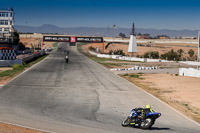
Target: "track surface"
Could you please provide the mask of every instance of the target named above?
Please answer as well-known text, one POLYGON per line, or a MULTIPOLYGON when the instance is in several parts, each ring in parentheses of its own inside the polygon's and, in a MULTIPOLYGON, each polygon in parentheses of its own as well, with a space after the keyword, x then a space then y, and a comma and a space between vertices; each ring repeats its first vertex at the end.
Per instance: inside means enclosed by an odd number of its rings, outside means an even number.
POLYGON ((70 50, 69 59, 69 63, 67 64, 64 59, 65 54, 59 51, 52 54, 46 59, 5 86, 0 89, 0 120, 35 128, 55 132, 64 133, 68 132, 91 133, 99 132, 103 133, 108 132, 112 133, 114 132, 127 133, 132 132, 141 133, 145 132, 152 133, 173 133, 177 132, 182 133, 200 133, 200 126, 192 122, 176 112, 161 102, 130 83, 114 74, 100 65, 92 61, 78 52, 77 52, 76 47, 69 47, 64 42, 58 46, 64 49, 68 48, 70 50), (152 129, 145 131, 140 129, 127 127, 128 128, 121 127, 121 122, 128 114, 131 109, 135 107, 144 107, 147 104, 151 104, 154 110, 162 113, 162 116, 156 122, 152 129))

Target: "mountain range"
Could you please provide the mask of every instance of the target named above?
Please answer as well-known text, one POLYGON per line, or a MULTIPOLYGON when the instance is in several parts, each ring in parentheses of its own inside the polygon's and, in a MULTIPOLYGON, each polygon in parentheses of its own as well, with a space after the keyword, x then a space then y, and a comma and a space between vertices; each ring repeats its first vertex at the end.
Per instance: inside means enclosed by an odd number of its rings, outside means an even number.
MULTIPOLYGON (((124 33, 127 37, 129 36, 131 32, 131 28, 119 28, 101 27, 70 27, 64 28, 53 25, 48 24, 44 24, 44 25, 38 27, 34 26, 26 26, 16 25, 15 28, 18 32, 23 33, 54 33, 58 34, 75 35, 95 36, 101 36, 116 37, 120 34, 118 33, 124 33)), ((154 29, 136 28, 136 33, 141 33, 143 34, 148 33, 152 37, 159 35, 166 35, 170 37, 181 37, 179 36, 186 37, 194 37, 198 35, 198 31, 200 30, 178 30, 160 29, 162 30, 154 29)))

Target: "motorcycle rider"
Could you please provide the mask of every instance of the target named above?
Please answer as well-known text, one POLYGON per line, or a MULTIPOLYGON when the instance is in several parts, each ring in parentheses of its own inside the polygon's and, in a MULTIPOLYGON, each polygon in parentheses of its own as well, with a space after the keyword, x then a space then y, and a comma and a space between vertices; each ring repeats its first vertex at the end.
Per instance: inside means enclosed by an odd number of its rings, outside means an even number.
POLYGON ((153 114, 154 110, 152 110, 150 105, 148 103, 145 108, 136 108, 132 109, 131 113, 132 111, 132 118, 144 119, 147 113, 152 112, 153 114))
POLYGON ((69 59, 68 55, 65 56, 66 63, 68 63, 69 59))

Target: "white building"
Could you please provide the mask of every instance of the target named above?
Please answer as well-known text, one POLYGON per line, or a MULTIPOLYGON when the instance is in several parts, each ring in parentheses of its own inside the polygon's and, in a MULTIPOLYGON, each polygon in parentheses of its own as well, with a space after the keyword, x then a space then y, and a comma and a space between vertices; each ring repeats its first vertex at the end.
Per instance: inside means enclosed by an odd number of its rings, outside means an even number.
POLYGON ((3 44, 7 43, 9 44, 13 42, 13 32, 15 31, 14 28, 14 12, 12 8, 10 9, 5 9, 7 10, 0 9, 0 43, 4 43, 3 44))
POLYGON ((0 8, 0 33, 6 33, 13 32, 14 20, 14 12, 12 8, 7 10, 1 10, 0 8))

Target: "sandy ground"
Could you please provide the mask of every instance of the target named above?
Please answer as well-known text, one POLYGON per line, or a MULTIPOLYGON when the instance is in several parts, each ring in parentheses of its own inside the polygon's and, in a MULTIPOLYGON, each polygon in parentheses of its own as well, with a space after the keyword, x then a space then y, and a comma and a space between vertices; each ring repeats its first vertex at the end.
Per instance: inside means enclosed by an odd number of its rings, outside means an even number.
POLYGON ((0 123, 0 133, 43 133, 45 132, 41 132, 34 130, 26 128, 23 128, 11 125, 2 123, 0 123))
POLYGON ((198 107, 200 110, 200 97, 196 94, 200 94, 200 78, 188 77, 177 76, 168 74, 158 74, 152 75, 148 74, 144 76, 141 77, 145 79, 143 81, 147 84, 149 84, 149 87, 154 88, 158 88, 162 89, 163 93, 164 96, 178 101, 190 104, 191 106, 198 107))
MULTIPOLYGON (((42 37, 37 37, 39 36, 33 37, 35 36, 30 37, 32 36, 28 37, 30 36, 27 37, 23 36, 24 37, 20 37, 20 42, 21 42, 27 47, 32 48, 32 46, 37 47, 38 47, 38 43, 40 46, 42 43, 42 37)), ((50 48, 54 46, 52 45, 56 42, 44 42, 45 46, 44 44, 44 48, 50 48)))
POLYGON ((200 123, 200 96, 199 98, 200 90, 200 78, 178 76, 170 74, 142 74, 140 77, 141 79, 132 78, 126 77, 125 78, 134 83, 138 86, 162 100, 179 111, 200 123))

